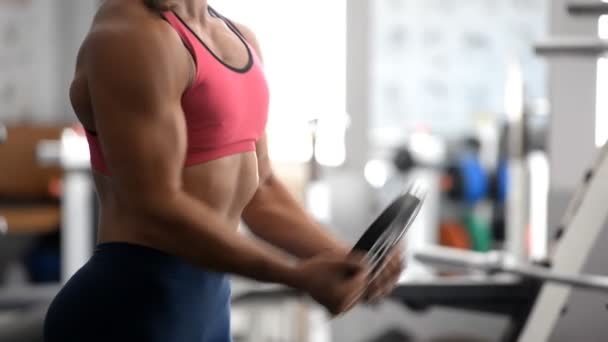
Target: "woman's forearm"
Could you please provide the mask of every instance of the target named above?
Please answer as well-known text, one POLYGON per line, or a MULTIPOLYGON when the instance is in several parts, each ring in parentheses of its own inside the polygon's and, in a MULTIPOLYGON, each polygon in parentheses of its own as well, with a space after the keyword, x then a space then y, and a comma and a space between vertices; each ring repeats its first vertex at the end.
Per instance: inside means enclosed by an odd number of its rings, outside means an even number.
POLYGON ((237 274, 257 281, 278 283, 297 288, 300 282, 294 269, 294 263, 290 257, 270 248, 261 245, 237 232, 219 217, 213 210, 184 192, 180 192, 161 203, 157 201, 151 201, 142 205, 142 212, 157 223, 154 228, 148 229, 146 239, 153 241, 154 245, 172 254, 180 256, 194 264, 213 271, 237 274))
POLYGON ((286 188, 276 177, 272 176, 259 188, 251 202, 245 210, 243 217, 250 230, 257 236, 299 258, 307 258, 327 250, 349 251, 347 245, 333 236, 308 213, 289 192, 286 188))

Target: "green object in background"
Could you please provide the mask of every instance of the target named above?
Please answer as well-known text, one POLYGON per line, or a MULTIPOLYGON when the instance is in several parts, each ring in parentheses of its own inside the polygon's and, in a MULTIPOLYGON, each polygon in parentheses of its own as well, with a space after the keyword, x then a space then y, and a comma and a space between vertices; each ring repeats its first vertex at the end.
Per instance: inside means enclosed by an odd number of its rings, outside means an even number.
POLYGON ((482 219, 478 217, 471 213, 470 213, 465 216, 465 225, 470 237, 473 251, 486 252, 490 250, 492 245, 492 236, 490 226, 482 219))

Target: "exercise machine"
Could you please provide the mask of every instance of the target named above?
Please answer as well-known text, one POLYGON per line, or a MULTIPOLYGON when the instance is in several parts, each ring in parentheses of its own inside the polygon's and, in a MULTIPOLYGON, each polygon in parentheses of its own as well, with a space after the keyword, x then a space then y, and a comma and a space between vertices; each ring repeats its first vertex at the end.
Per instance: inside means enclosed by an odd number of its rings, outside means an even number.
MULTIPOLYGON (((5 234, 8 232, 8 225, 5 218, 4 218, 0 216, 0 235, 5 234)), ((6 127, 2 124, 0 122, 0 144, 2 144, 7 138, 7 132, 6 127)))
POLYGON ((66 281, 81 267, 85 264, 92 254, 95 240, 94 199, 93 182, 90 170, 90 158, 86 138, 74 128, 65 128, 59 141, 44 141, 40 143, 37 153, 40 164, 52 166, 60 166, 63 171, 61 229, 61 256, 62 282, 66 281))
MULTIPOLYGON (((608 14, 606 3, 599 1, 568 1, 558 5, 568 8, 567 25, 577 32, 575 36, 555 37, 549 40, 550 44, 540 43, 536 51, 549 62, 552 81, 551 103, 553 108, 551 117, 553 137, 549 147, 551 151, 552 182, 557 186, 563 177, 572 178, 567 172, 577 172, 576 179, 583 179, 583 184, 576 187, 572 199, 564 211, 557 205, 552 210, 557 213, 566 212, 561 221, 552 224, 555 228, 551 234, 558 243, 554 249, 552 261, 554 271, 567 274, 598 273, 607 275, 605 245, 607 236, 605 226, 606 202, 602 194, 605 190, 606 146, 602 147, 592 169, 585 169, 597 153, 596 146, 604 143, 606 136, 604 131, 606 106, 604 90, 606 79, 605 60, 608 49, 603 31, 601 15, 608 14), (573 129, 578 138, 558 141, 558 138, 570 133, 573 129), (567 167, 569 162, 575 167, 567 167)), ((597 340, 608 335, 608 328, 604 323, 606 307, 602 297, 587 291, 577 291, 573 288, 546 283, 543 288, 522 334, 521 341, 564 340, 597 340)), ((549 198, 555 202, 555 195, 549 198)))
MULTIPOLYGON (((534 291, 534 287, 541 285, 539 297, 527 295, 529 299, 534 299, 534 305, 530 307, 525 323, 520 332, 511 336, 522 341, 546 341, 550 339, 552 331, 564 316, 575 289, 584 289, 604 295, 596 297, 599 303, 608 291, 608 276, 584 274, 585 267, 592 261, 594 246, 603 241, 600 236, 604 230, 608 216, 608 211, 605 204, 608 200, 608 145, 602 149, 594 168, 590 169, 581 186, 571 201, 570 205, 564 216, 561 226, 553 238, 555 245, 553 255, 548 266, 535 265, 530 263, 524 263, 503 252, 479 253, 440 247, 428 247, 415 252, 416 260, 448 269, 461 268, 484 271, 489 276, 499 274, 508 274, 516 276, 521 284, 532 284, 529 290, 534 291)), ((526 310, 524 304, 521 309, 523 314, 526 310)), ((600 308, 605 311, 604 303, 600 308)), ((521 297, 516 293, 516 300, 521 297)))

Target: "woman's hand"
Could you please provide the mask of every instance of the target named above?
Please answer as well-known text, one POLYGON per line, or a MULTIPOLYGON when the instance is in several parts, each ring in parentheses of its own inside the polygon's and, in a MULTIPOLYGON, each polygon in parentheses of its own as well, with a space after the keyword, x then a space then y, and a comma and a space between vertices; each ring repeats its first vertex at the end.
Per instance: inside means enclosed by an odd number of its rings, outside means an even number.
POLYGON ((368 287, 363 298, 366 302, 373 303, 377 302, 381 299, 391 294, 397 283, 404 268, 402 260, 402 253, 401 248, 397 247, 390 253, 386 256, 387 260, 384 267, 368 287))
POLYGON ((352 255, 347 255, 340 253, 324 253, 303 261, 296 268, 300 284, 299 288, 305 291, 316 301, 323 306, 333 315, 338 315, 346 312, 352 308, 359 300, 364 293, 367 285, 369 273, 367 268, 360 256, 352 255))

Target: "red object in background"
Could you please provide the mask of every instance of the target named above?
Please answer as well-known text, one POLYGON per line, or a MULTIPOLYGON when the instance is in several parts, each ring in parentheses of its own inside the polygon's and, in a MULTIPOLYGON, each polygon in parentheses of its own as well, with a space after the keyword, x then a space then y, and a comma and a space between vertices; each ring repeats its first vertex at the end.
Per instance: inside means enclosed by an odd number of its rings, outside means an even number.
POLYGON ((62 179, 60 178, 54 178, 49 181, 48 186, 48 191, 51 196, 55 198, 60 198, 62 194, 62 179))
POLYGON ((446 193, 450 191, 454 188, 455 181, 453 177, 451 175, 445 174, 440 177, 440 187, 441 191, 446 193))
POLYGON ((463 225, 457 222, 443 222, 440 226, 440 244, 444 246, 460 249, 465 249, 470 250, 472 247, 471 241, 467 229, 463 225))

